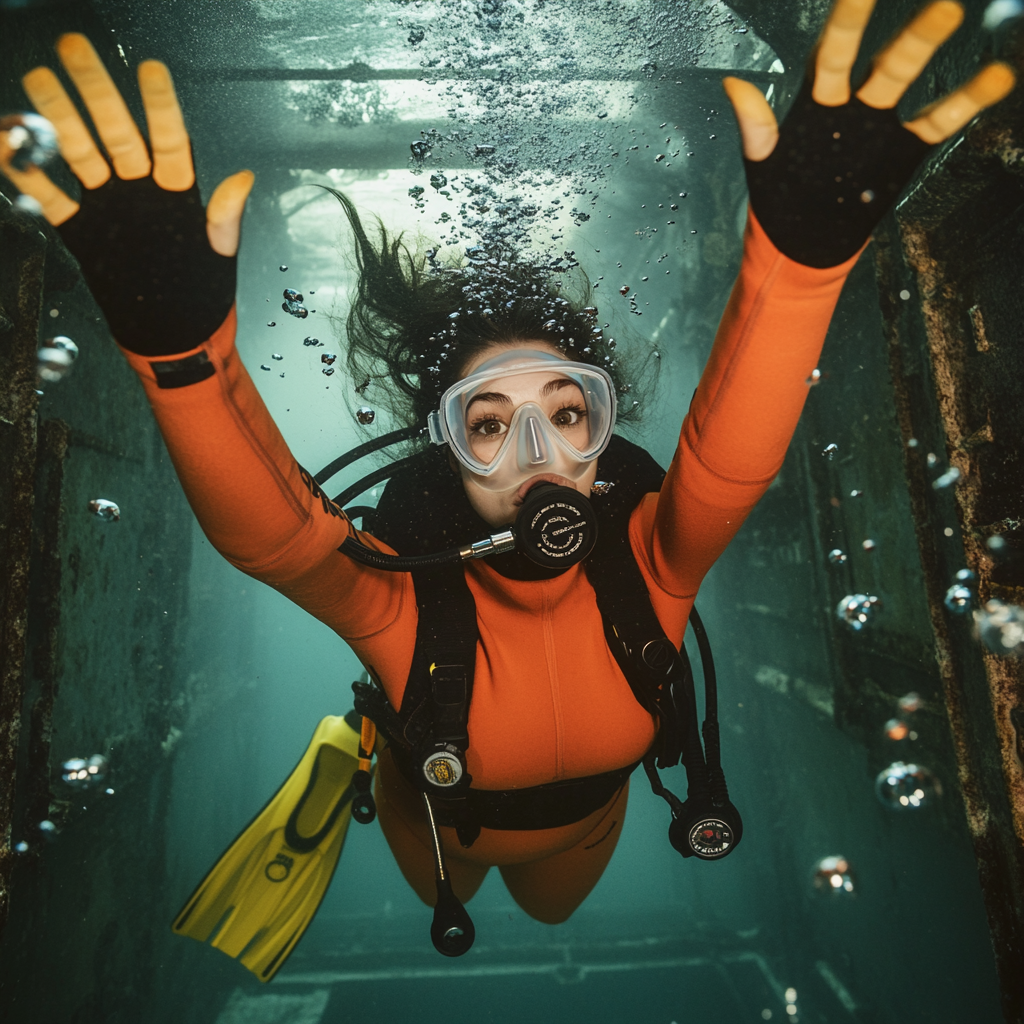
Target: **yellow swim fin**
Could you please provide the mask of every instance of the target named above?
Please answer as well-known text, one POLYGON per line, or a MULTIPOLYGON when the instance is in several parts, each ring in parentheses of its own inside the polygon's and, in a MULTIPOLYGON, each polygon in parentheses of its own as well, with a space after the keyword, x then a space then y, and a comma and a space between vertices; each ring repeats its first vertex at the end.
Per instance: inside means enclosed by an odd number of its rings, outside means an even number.
MULTIPOLYGON (((350 712, 355 728, 344 717, 328 716, 320 722, 303 757, 281 788, 218 860, 173 921, 173 931, 211 944, 236 959, 263 981, 271 980, 290 954, 317 911, 335 871, 352 814, 352 800, 356 790, 353 779, 361 763, 359 717, 350 712)), ((362 767, 369 768, 368 758, 362 758, 362 767)))

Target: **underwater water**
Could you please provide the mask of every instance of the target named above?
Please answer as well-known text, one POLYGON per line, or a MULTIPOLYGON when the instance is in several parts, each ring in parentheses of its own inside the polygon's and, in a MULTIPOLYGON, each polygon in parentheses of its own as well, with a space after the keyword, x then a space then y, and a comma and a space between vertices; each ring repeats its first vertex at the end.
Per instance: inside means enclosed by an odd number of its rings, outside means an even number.
MULTIPOLYGON (((698 602, 716 654, 724 768, 744 823, 743 844, 720 862, 681 858, 668 842, 669 810, 636 772, 622 838, 600 883, 566 923, 546 926, 525 914, 493 869, 468 907, 477 931, 473 948, 461 958, 440 957, 429 941, 431 914, 402 877, 378 824, 351 825, 334 879, 307 933, 269 986, 219 951, 171 933, 170 923, 202 876, 293 770, 321 717, 346 713, 364 666, 326 625, 221 559, 191 516, 134 375, 123 364, 83 283, 44 286, 39 340, 50 340, 37 417, 68 426, 40 431, 49 461, 39 492, 53 498, 53 537, 39 496, 34 581, 34 643, 26 672, 9 837, 9 915, 0 939, 0 1007, 10 1023, 335 1024, 351 1021, 542 1022, 955 1024, 1004 1020, 993 948, 933 634, 933 615, 948 615, 965 636, 980 593, 972 573, 944 577, 946 611, 937 613, 925 579, 906 460, 928 476, 932 532, 950 565, 968 565, 953 498, 958 482, 938 426, 910 451, 896 403, 883 310, 912 296, 881 294, 872 247, 852 270, 783 469, 701 587, 698 602), (80 350, 70 363, 52 337, 57 330, 80 350)), ((348 227, 329 185, 416 246, 455 255, 498 238, 589 282, 599 324, 638 365, 636 386, 618 399, 641 415, 622 431, 667 467, 741 261, 747 199, 738 132, 720 80, 731 73, 755 83, 779 115, 795 94, 824 9, 809 2, 778 3, 789 50, 774 49, 735 6, 714 2, 487 0, 95 0, 73 4, 2 1, 3 111, 27 109, 17 81, 68 30, 89 34, 135 113, 134 65, 148 57, 168 63, 186 115, 202 194, 242 166, 255 171, 238 260, 238 351, 297 461, 311 472, 395 426, 379 382, 352 381, 345 369, 345 317, 357 279, 348 227)), ((993 650, 1020 625, 1012 605, 982 612, 981 635, 993 650)), ((981 51, 983 5, 971 10, 962 51, 981 51)), ((662 773, 678 793, 686 789, 682 767, 662 773)), ((235 510, 240 521, 261 516, 259 501, 235 510)), ((362 466, 331 481, 339 490, 368 469, 362 466)))

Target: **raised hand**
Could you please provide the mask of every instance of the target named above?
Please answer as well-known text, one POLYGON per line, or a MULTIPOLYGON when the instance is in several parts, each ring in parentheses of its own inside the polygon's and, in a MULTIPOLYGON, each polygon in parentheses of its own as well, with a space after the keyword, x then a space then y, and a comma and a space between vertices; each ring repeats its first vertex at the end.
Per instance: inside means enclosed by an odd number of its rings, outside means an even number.
POLYGON ((45 66, 33 69, 22 79, 25 91, 38 112, 55 126, 62 155, 82 184, 81 202, 74 201, 35 166, 23 172, 11 166, 5 146, 0 146, 0 167, 21 191, 35 198, 76 258, 119 343, 144 355, 166 355, 186 351, 209 337, 222 323, 234 300, 235 266, 243 209, 255 176, 242 170, 218 184, 204 213, 196 184, 190 143, 168 68, 159 61, 147 60, 138 67, 138 80, 149 132, 149 147, 88 38, 72 33, 58 39, 57 53, 88 111, 103 151, 98 145, 55 73, 45 66))
POLYGON ((963 10, 954 0, 936 0, 918 13, 877 57, 865 83, 852 96, 849 77, 875 0, 837 0, 820 38, 807 79, 780 127, 757 85, 729 76, 722 81, 739 123, 752 209, 774 244, 788 257, 811 267, 835 266, 855 254, 910 180, 918 165, 933 146, 957 132, 981 111, 1005 97, 1015 85, 1014 71, 999 61, 986 66, 965 85, 925 108, 914 119, 902 124, 894 108, 940 46, 962 24, 963 10))

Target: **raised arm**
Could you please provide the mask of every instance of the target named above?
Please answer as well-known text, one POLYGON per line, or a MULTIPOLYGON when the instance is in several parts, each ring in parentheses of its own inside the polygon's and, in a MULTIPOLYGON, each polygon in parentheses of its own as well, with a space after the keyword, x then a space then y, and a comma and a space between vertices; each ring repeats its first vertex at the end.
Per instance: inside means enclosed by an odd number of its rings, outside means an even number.
POLYGON ((822 34, 806 80, 780 128, 758 87, 731 77, 723 82, 739 121, 751 207, 745 239, 743 262, 698 388, 682 428, 679 445, 660 495, 648 497, 634 516, 632 541, 659 587, 677 597, 691 596, 780 468, 801 411, 834 307, 845 279, 878 222, 902 192, 926 153, 1012 89, 1015 75, 1006 64, 988 64, 966 84, 904 124, 895 109, 904 92, 962 20, 962 7, 950 0, 939 0, 923 9, 878 56, 866 81, 853 95, 849 77, 874 0, 837 0, 822 34))
POLYGON ((235 350, 235 268, 241 217, 254 176, 245 170, 221 182, 204 211, 195 180, 190 143, 167 67, 153 60, 139 66, 139 83, 149 129, 149 148, 94 49, 84 36, 72 34, 58 40, 58 53, 92 118, 105 157, 53 71, 38 67, 25 76, 24 85, 37 110, 55 125, 63 157, 83 184, 80 202, 63 193, 38 167, 17 171, 0 135, 0 164, 19 189, 36 197, 74 255, 119 344, 141 378, 188 499, 210 541, 235 566, 283 592, 347 637, 360 637, 388 626, 395 616, 408 581, 404 574, 385 574, 358 566, 336 550, 354 528, 294 460, 235 350))

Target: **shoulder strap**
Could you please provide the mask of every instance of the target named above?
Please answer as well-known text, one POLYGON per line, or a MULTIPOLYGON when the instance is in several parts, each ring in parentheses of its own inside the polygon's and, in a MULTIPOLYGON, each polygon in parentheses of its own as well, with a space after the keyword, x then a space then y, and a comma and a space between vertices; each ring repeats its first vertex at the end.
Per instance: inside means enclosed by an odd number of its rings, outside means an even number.
POLYGON ((606 639, 638 702, 659 721, 658 762, 662 768, 678 763, 682 747, 675 688, 683 685, 685 666, 673 644, 667 638, 656 615, 629 541, 629 520, 644 494, 659 490, 666 474, 647 451, 617 436, 598 462, 598 479, 613 485, 605 495, 596 497, 594 502, 599 518, 598 544, 585 564, 602 617, 606 639))

